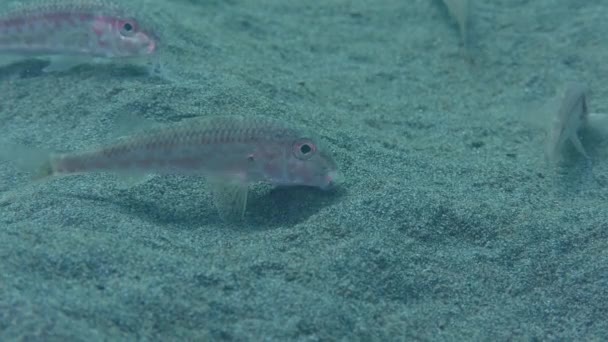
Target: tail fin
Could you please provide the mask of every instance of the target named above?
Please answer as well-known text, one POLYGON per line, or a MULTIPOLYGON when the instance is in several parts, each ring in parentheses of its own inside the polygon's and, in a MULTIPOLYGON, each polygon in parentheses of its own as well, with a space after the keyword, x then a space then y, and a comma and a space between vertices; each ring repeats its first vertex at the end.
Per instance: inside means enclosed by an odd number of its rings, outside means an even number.
POLYGON ((21 145, 2 143, 0 146, 0 160, 13 165, 25 172, 31 173, 33 180, 39 180, 51 177, 54 173, 51 161, 52 161, 52 156, 50 152, 42 150, 21 145))
POLYGON ((0 194, 0 205, 4 205, 13 200, 29 193, 26 189, 35 184, 49 180, 54 176, 54 172, 52 164, 52 158, 51 154, 45 151, 19 145, 13 145, 4 143, 0 143, 0 162, 5 162, 31 174, 32 183, 26 184, 26 186, 10 190, 4 193, 0 194))

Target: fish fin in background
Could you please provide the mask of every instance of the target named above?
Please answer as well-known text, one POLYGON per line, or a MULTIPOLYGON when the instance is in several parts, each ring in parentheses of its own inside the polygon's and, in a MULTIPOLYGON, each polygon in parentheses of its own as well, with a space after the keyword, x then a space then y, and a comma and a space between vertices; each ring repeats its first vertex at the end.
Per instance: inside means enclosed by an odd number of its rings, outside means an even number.
POLYGON ((468 48, 468 35, 470 16, 471 5, 469 0, 443 0, 443 2, 447 8, 449 13, 455 20, 458 26, 462 42, 465 48, 468 48))
POLYGON ((240 182, 220 180, 211 180, 210 182, 213 192, 214 203, 221 219, 227 222, 238 222, 243 219, 247 203, 248 189, 248 185, 240 182))
POLYGON ((587 96, 589 92, 588 86, 584 83, 572 82, 566 85, 566 89, 561 99, 559 107, 554 111, 554 115, 551 121, 545 144, 545 159, 550 162, 559 162, 562 156, 563 146, 566 141, 571 141, 578 152, 587 158, 588 156, 583 147, 578 137, 579 130, 587 124, 588 114, 587 96))

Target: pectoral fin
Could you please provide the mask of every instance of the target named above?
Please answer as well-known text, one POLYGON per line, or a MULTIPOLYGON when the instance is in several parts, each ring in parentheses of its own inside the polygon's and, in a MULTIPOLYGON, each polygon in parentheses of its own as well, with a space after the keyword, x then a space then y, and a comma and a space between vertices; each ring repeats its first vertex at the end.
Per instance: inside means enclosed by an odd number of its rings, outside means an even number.
POLYGON ((216 180, 211 183, 213 191, 214 203, 222 220, 230 222, 237 222, 243 219, 247 203, 248 185, 242 183, 216 180))

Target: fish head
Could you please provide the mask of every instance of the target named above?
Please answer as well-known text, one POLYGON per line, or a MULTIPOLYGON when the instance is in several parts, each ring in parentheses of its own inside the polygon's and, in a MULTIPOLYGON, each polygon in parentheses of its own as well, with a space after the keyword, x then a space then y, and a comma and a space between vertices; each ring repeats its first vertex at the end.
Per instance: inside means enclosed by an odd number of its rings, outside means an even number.
POLYGON ((138 20, 131 18, 113 17, 111 18, 104 18, 95 25, 95 31, 98 36, 99 44, 105 47, 109 56, 118 57, 141 57, 155 54, 158 49, 159 38, 154 32, 143 27, 138 20))
POLYGON ((338 175, 337 165, 329 152, 321 147, 316 139, 306 138, 299 138, 292 141, 285 146, 282 154, 283 156, 281 163, 270 165, 264 169, 270 174, 267 174, 273 183, 277 185, 295 185, 317 187, 325 190, 334 186, 338 175))

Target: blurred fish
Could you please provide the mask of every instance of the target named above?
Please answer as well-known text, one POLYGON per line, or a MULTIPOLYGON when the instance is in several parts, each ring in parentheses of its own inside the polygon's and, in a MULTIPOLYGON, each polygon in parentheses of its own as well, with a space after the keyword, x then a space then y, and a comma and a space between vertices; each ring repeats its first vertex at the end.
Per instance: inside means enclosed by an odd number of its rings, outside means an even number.
POLYGON ((66 70, 83 63, 130 58, 137 58, 157 56, 159 41, 156 31, 142 22, 141 15, 132 14, 115 4, 104 0, 61 1, 60 0, 35 1, 34 4, 24 5, 0 16, 0 54, 30 57, 50 57, 51 63, 44 71, 57 71, 66 70))
POLYGON ((262 181, 277 185, 297 185, 317 187, 323 189, 329 188, 334 184, 337 174, 337 166, 329 153, 320 146, 318 141, 305 131, 279 121, 264 117, 221 116, 194 119, 141 132, 121 139, 106 146, 85 151, 61 154, 32 153, 22 149, 10 147, 0 151, 0 157, 37 169, 36 179, 92 172, 118 172, 126 175, 171 174, 206 176, 213 186, 215 203, 222 218, 229 221, 242 219, 246 207, 248 186, 253 183, 262 181))
POLYGON ((548 161, 554 162, 559 161, 563 147, 566 141, 571 141, 573 145, 579 153, 588 159, 589 157, 584 148, 578 136, 578 131, 587 123, 589 115, 587 100, 589 89, 587 84, 573 82, 566 85, 566 89, 562 98, 560 106, 554 117, 549 130, 545 147, 545 156, 548 161))

